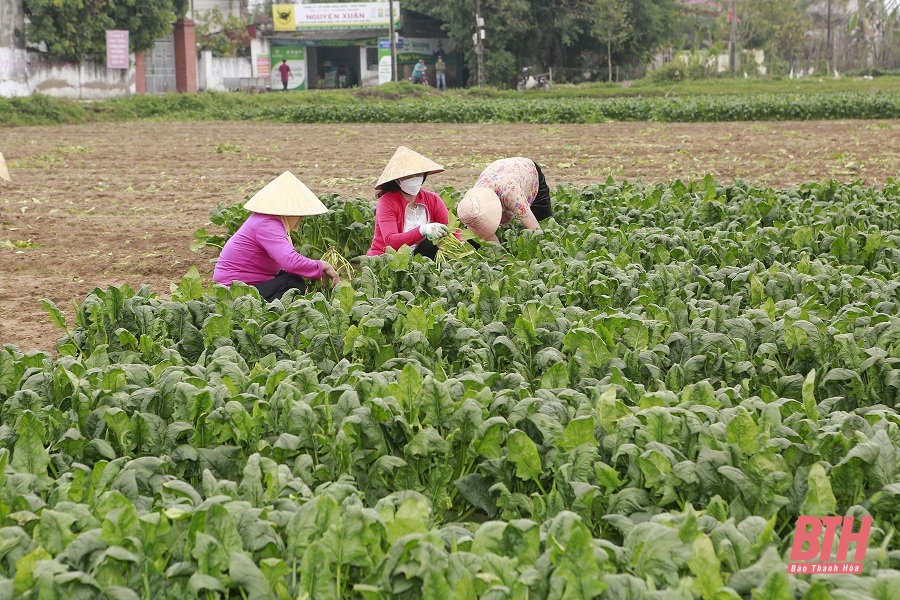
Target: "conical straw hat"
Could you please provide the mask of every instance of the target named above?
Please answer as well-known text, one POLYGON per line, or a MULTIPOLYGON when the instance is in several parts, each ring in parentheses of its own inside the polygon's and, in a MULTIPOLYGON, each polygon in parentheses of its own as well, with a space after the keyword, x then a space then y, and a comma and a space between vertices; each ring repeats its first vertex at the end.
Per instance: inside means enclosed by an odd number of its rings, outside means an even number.
POLYGON ((490 238, 498 229, 502 215, 502 207, 500 199, 493 189, 482 187, 474 187, 467 192, 456 207, 458 220, 482 240, 490 238))
POLYGON ((386 183, 398 179, 422 173, 429 174, 438 173, 444 171, 443 167, 422 155, 404 146, 400 146, 396 151, 383 171, 378 181, 375 186, 376 190, 386 183))
POLYGON ((253 196, 244 206, 248 210, 258 213, 279 216, 306 216, 322 214, 328 212, 327 207, 320 201, 318 197, 290 172, 286 171, 268 184, 253 196))
POLYGON ((9 172, 7 166, 3 157, 2 153, 0 153, 0 177, 7 181, 11 181, 9 172))

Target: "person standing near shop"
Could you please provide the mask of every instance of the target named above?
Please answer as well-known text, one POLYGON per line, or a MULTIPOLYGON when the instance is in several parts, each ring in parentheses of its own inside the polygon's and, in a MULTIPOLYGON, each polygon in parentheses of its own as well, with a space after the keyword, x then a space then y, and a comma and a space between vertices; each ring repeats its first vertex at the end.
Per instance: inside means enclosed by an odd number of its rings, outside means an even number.
POLYGON ((446 91, 447 88, 446 83, 446 64, 443 59, 443 56, 439 55, 435 64, 436 82, 436 89, 439 91, 446 91))
POLYGON ((426 74, 427 68, 424 62, 424 59, 420 59, 414 66, 410 80, 413 84, 423 84, 427 83, 425 78, 426 74))
POLYGON ((287 89, 289 78, 292 79, 292 72, 289 66, 286 61, 286 59, 282 59, 282 64, 278 68, 281 77, 281 81, 283 86, 283 91, 287 91, 287 89))

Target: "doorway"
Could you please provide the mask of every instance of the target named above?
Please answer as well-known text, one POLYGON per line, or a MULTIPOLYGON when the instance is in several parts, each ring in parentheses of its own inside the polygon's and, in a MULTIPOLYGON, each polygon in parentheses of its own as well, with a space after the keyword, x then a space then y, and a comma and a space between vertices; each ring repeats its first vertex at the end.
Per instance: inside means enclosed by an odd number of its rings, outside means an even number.
POLYGON ((316 86, 320 89, 333 89, 360 86, 360 47, 354 46, 326 47, 317 47, 316 60, 318 81, 316 86))

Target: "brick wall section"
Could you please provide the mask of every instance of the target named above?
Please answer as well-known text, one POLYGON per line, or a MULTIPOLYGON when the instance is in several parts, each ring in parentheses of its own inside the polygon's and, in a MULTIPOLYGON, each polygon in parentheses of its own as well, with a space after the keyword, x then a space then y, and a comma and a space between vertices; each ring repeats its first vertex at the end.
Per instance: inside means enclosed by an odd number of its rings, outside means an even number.
POLYGON ((136 94, 146 94, 145 54, 142 52, 135 55, 135 82, 136 94))
POLYGON ((196 35, 194 21, 189 19, 182 19, 175 23, 174 31, 176 90, 181 93, 194 93, 198 92, 197 77, 196 35))

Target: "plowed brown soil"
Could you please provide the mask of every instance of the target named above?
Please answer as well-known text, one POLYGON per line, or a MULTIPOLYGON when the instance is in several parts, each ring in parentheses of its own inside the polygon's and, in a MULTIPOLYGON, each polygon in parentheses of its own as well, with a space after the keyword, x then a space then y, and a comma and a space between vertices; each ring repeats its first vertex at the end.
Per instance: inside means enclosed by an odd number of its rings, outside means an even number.
POLYGON ((61 332, 53 328, 39 301, 44 297, 55 301, 72 320, 72 302, 79 302, 96 286, 148 284, 163 297, 193 264, 209 279, 215 253, 189 251, 195 229, 209 225, 209 209, 219 203, 237 203, 285 170, 290 170, 316 192, 371 197, 373 183, 398 145, 408 145, 448 167, 446 172, 429 179, 429 184, 444 183, 466 189, 489 161, 508 156, 527 156, 541 163, 551 188, 560 183, 586 185, 607 179, 652 182, 699 178, 708 173, 725 182, 738 178, 778 188, 822 179, 858 180, 881 185, 890 177, 900 177, 900 121, 833 121, 821 122, 690 124, 618 123, 592 125, 296 125, 232 122, 96 124, 75 126, 0 129, 0 149, 9 164, 13 182, 0 181, 0 344, 13 344, 22 349, 53 350, 61 332))

